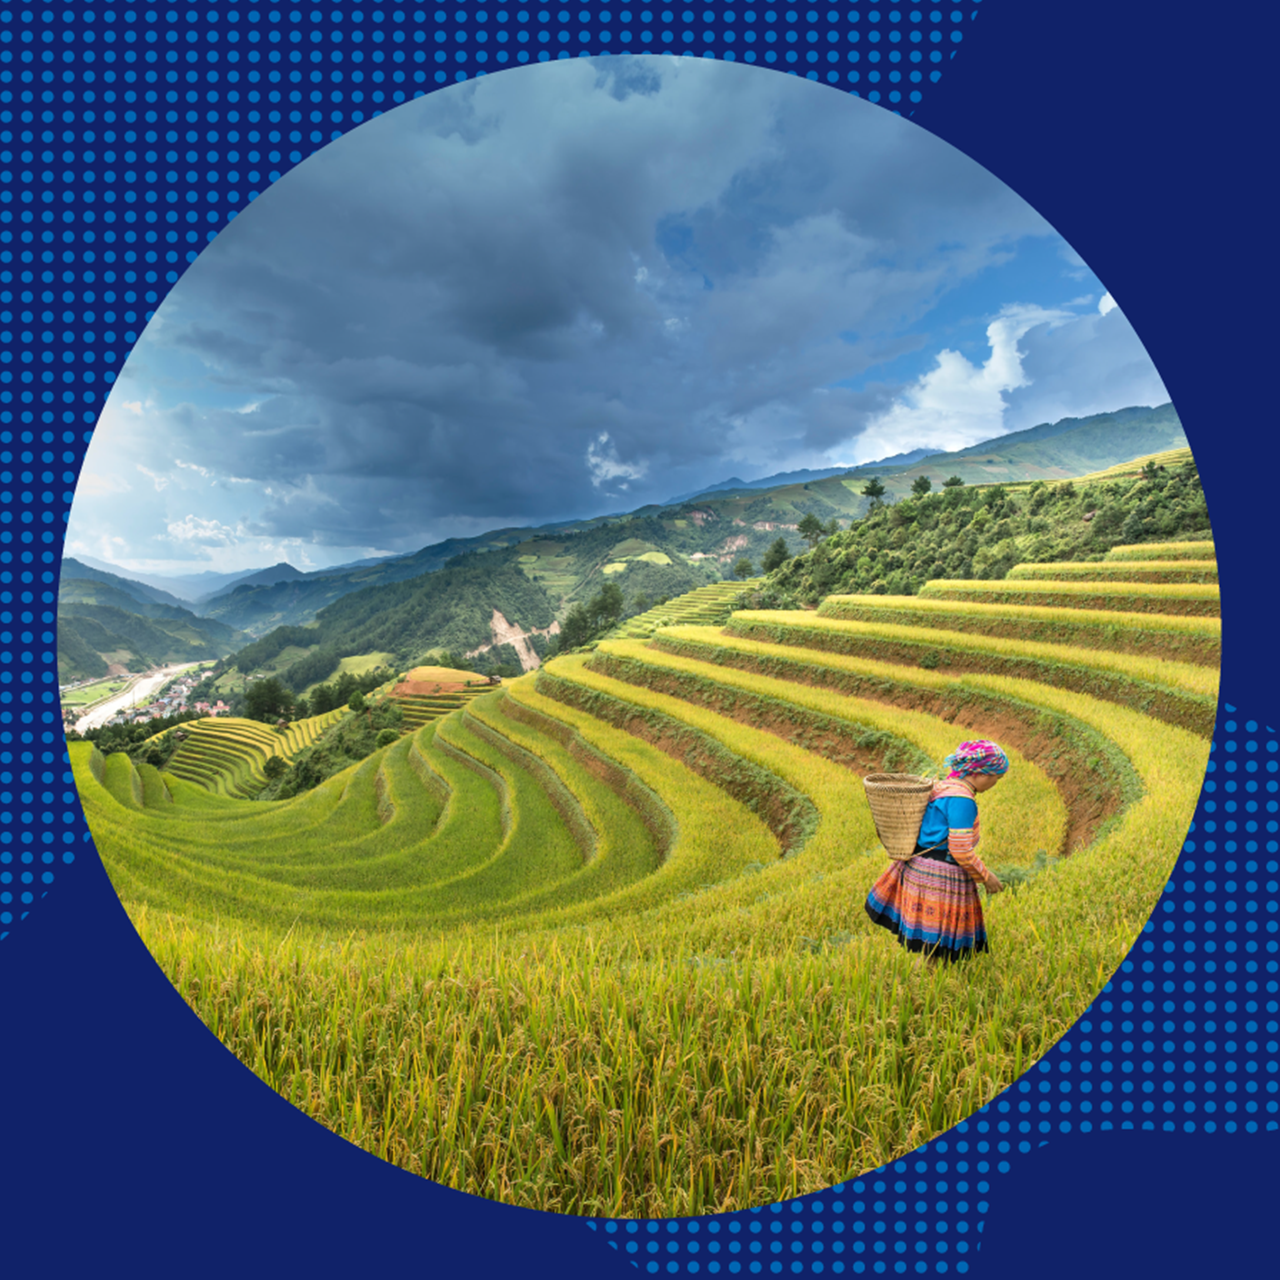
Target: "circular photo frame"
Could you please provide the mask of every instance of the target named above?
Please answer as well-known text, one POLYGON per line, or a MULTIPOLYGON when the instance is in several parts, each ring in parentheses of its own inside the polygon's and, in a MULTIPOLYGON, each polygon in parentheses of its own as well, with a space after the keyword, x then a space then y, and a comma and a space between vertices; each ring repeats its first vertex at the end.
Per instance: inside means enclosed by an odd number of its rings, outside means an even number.
POLYGON ((996 177, 906 119, 812 82, 712 60, 616 56, 542 64, 449 87, 374 118, 296 167, 218 235, 154 314, 106 404, 72 507, 59 599, 59 660, 71 761, 96 848, 141 938, 198 1016, 244 1064, 308 1116, 386 1161, 453 1188, 512 1204, 570 1214, 660 1217, 744 1209, 823 1189, 894 1160, 964 1120, 1040 1059, 1094 999, 1142 930, 1177 858, 1204 776, 1217 701, 1220 636, 1216 559, 1196 466, 1162 382, 1115 300, 1047 223, 996 177))

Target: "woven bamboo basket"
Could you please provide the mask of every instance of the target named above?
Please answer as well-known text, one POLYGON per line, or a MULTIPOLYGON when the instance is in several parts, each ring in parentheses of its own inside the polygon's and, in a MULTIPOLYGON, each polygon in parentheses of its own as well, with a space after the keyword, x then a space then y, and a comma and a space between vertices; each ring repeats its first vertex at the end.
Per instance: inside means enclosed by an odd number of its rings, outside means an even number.
POLYGON ((932 779, 910 774, 868 774, 864 779, 864 786, 878 835, 891 859, 904 860, 912 856, 917 846, 922 819, 930 800, 933 784, 932 779))

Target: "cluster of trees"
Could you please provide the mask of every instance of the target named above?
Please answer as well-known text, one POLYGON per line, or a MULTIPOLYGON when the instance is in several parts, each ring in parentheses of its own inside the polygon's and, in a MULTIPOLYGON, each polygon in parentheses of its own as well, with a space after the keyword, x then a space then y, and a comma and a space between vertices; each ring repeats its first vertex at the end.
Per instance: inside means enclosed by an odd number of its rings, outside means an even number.
POLYGON ((393 678, 396 673, 387 667, 379 667, 358 675, 347 672, 340 673, 335 680, 317 685, 306 699, 297 699, 296 719, 304 715, 319 715, 339 707, 351 705, 352 699, 358 696, 362 698, 393 678))
POLYGON ((270 677, 250 682, 240 700, 241 705, 237 712, 247 718, 267 723, 274 723, 281 719, 292 720, 320 714, 345 706, 363 706, 364 696, 393 678, 396 673, 387 667, 379 667, 358 675, 348 672, 341 673, 334 681, 317 685, 309 696, 295 696, 291 689, 279 677, 270 677))
POLYGON ((757 603, 763 607, 811 604, 833 593, 913 594, 929 579, 1000 579, 1017 563, 1097 559, 1114 545, 1183 537, 1209 531, 1208 514, 1196 466, 1189 463, 1172 470, 1150 464, 1140 478, 1077 485, 1070 481, 1032 484, 1012 490, 1000 485, 971 487, 953 476, 935 493, 927 477, 918 477, 911 498, 890 505, 872 494, 874 508, 847 530, 831 533, 815 518, 805 535, 812 550, 774 564, 757 603))
POLYGON ((374 751, 396 741, 403 729, 403 712, 393 699, 368 700, 357 690, 351 697, 353 712, 328 728, 316 741, 301 751, 290 764, 278 757, 269 760, 265 768, 269 784, 258 797, 264 799, 284 799, 312 789, 328 778, 365 758, 374 751))
MULTIPOLYGON (((531 581, 515 562, 503 563, 494 553, 466 555, 451 561, 438 572, 406 581, 366 589, 343 597, 316 615, 322 641, 347 654, 387 652, 403 663, 434 647, 463 653, 492 641, 490 623, 494 609, 527 628, 550 626, 555 613, 544 587, 531 581)), ((284 674, 287 681, 296 686, 290 667, 284 674)))
POLYGON ((563 653, 587 644, 618 624, 625 610, 625 600, 621 588, 615 583, 609 582, 604 585, 599 592, 586 603, 573 606, 566 617, 556 638, 555 652, 563 653))
MULTIPOLYGON (((335 675, 344 657, 373 652, 390 653, 403 665, 431 647, 442 646, 454 653, 476 648, 492 640, 489 625, 494 608, 529 627, 548 627, 555 616, 544 587, 531 581, 514 563, 505 563, 495 554, 468 554, 449 561, 443 569, 408 580, 377 585, 344 596, 318 612, 314 626, 281 626, 238 652, 230 662, 244 674, 261 669, 293 645, 310 650, 273 676, 295 698, 308 688, 335 675)), ((462 659, 455 659, 463 669, 475 669, 462 659)), ((351 693, 344 685, 342 695, 339 706, 351 693)), ((345 672, 331 683, 343 684, 345 672)), ((259 719, 252 711, 236 711, 259 719)), ((220 664, 217 675, 231 666, 220 664)), ((318 713, 313 700, 309 714, 318 713)))
POLYGON ((293 646, 309 648, 318 642, 317 628, 302 626, 279 626, 267 635, 238 651, 230 661, 238 670, 247 675, 270 663, 287 647, 293 646))
MULTIPOLYGON (((811 510, 803 515, 797 525, 797 533, 812 548, 841 530, 839 517, 832 517, 824 522, 811 510)), ((761 572, 771 574, 790 558, 791 553, 785 538, 779 537, 767 548, 761 560, 761 572)), ((752 577, 755 571, 752 561, 746 556, 737 561, 733 570, 734 576, 740 579, 752 577)), ((867 495, 874 486, 881 498, 886 490, 878 480, 873 479, 862 492, 867 495)))

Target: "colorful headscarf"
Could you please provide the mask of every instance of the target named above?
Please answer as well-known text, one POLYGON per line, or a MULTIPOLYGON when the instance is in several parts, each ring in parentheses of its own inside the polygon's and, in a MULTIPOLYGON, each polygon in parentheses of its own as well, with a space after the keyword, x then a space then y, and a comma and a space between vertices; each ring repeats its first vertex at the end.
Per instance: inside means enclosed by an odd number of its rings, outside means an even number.
POLYGON ((954 754, 947 757, 945 761, 950 770, 948 777, 953 778, 964 778, 972 774, 980 773, 1002 775, 1009 769, 1009 762, 1005 752, 995 743, 987 739, 961 743, 954 754))

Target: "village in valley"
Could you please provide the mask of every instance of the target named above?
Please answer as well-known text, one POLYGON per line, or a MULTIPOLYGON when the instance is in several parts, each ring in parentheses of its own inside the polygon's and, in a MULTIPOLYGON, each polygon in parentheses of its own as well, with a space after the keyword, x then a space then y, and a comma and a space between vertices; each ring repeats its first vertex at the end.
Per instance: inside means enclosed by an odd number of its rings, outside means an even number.
POLYGON ((206 673, 201 667, 194 667, 161 686, 157 692, 144 694, 145 701, 123 702, 123 695, 146 683, 147 673, 136 675, 126 672, 112 678, 84 680, 60 686, 63 726, 72 730, 89 713, 109 702, 122 702, 120 709, 93 727, 143 724, 190 712, 202 716, 230 716, 231 706, 220 698, 193 700, 193 695, 206 673))

